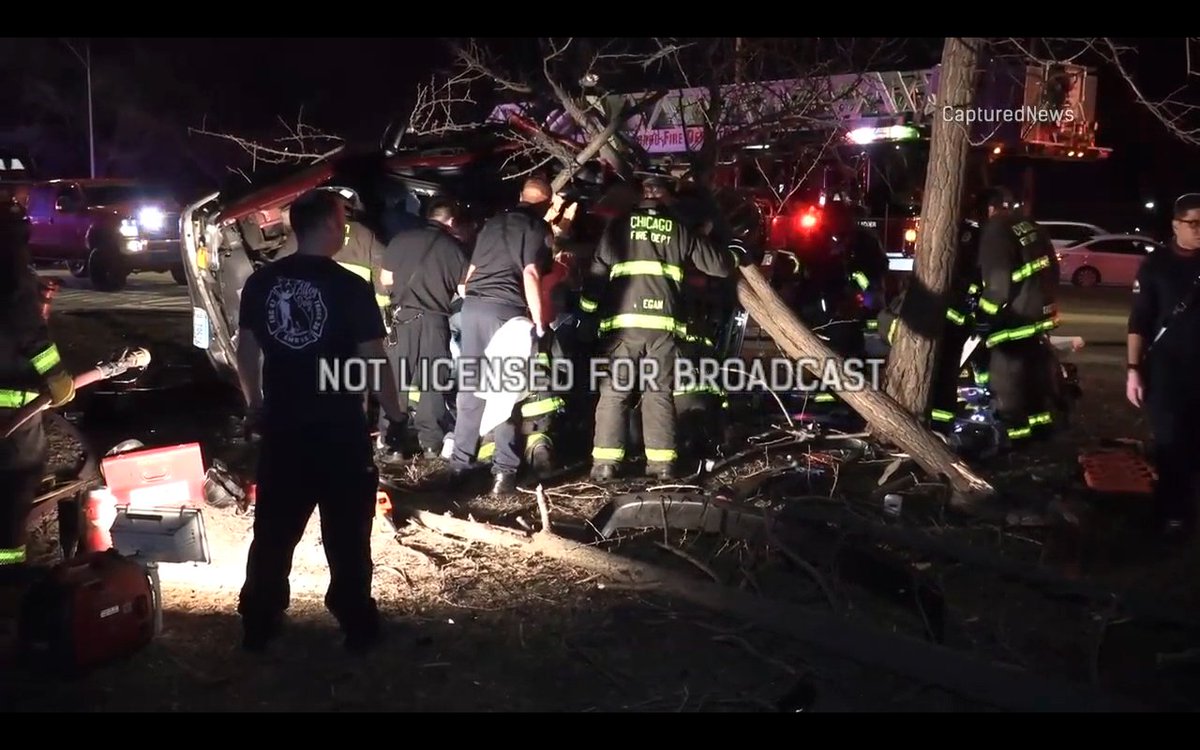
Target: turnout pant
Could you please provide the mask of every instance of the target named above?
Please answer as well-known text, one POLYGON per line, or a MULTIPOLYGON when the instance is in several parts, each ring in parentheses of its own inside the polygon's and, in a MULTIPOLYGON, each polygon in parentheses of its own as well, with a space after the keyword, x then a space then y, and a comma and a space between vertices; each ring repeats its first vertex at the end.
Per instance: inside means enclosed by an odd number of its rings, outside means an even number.
POLYGON ((263 436, 258 464, 253 538, 247 561, 246 579, 237 609, 247 622, 267 622, 287 610, 290 599, 289 579, 294 550, 301 539, 314 509, 319 509, 322 542, 331 577, 324 603, 347 633, 371 628, 379 615, 371 591, 373 571, 371 541, 378 477, 365 424, 360 435, 346 433, 319 435, 309 431, 270 431, 263 436))
POLYGON ((651 467, 672 467, 676 460, 676 431, 673 395, 675 361, 678 353, 677 341, 673 333, 625 329, 612 334, 602 343, 600 356, 612 361, 626 360, 634 364, 609 369, 600 384, 593 444, 593 464, 619 464, 625 457, 626 429, 638 390, 637 373, 645 371, 640 363, 645 360, 653 360, 656 364, 653 378, 642 384, 640 407, 642 432, 647 464, 651 467))
MULTIPOLYGON (((958 386, 961 370, 959 363, 962 351, 971 333, 966 324, 947 319, 945 326, 941 348, 935 368, 931 385, 929 420, 932 429, 947 435, 953 427, 958 413, 958 386)), ((900 300, 899 299, 878 315, 878 326, 881 335, 890 347, 894 343, 899 321, 900 300)))
MULTIPOLYGON (((523 309, 470 297, 464 300, 462 311, 461 356, 459 367, 459 389, 457 397, 456 422, 454 431, 455 445, 451 463, 452 469, 461 470, 467 468, 477 457, 477 451, 480 445, 480 430, 485 404, 475 393, 481 384, 482 369, 475 366, 475 373, 464 373, 464 363, 481 363, 487 346, 491 339, 508 320, 525 315, 523 309)), ((495 449, 492 457, 493 473, 517 473, 521 463, 521 452, 515 418, 501 424, 494 429, 495 449)))
POLYGON ((1189 380, 1196 365, 1185 366, 1183 362, 1168 365, 1154 363, 1148 374, 1146 409, 1153 439, 1153 458, 1158 476, 1155 489, 1155 506, 1160 518, 1194 523, 1196 519, 1196 504, 1200 491, 1200 463, 1196 457, 1196 449, 1200 444, 1200 394, 1195 393, 1195 384, 1189 380))
MULTIPOLYGON (((41 417, 35 417, 8 438, 0 440, 0 577, 6 568, 15 568, 26 563, 27 525, 32 506, 45 472, 47 452, 41 417)), ((6 424, 16 410, 0 409, 0 425, 6 424)))
POLYGON ((947 321, 934 379, 931 384, 931 404, 930 419, 933 429, 947 434, 953 427, 958 414, 958 389, 962 368, 960 364, 961 354, 970 334, 965 325, 958 325, 947 321))
MULTIPOLYGON (((444 388, 452 370, 448 367, 450 355, 450 330, 448 317, 433 313, 414 311, 401 311, 394 329, 396 344, 388 349, 389 358, 399 380, 401 405, 412 410, 419 443, 425 449, 441 450, 445 436, 453 431, 453 420, 449 402, 449 392, 444 388)), ((381 423, 387 416, 381 415, 381 423)))
POLYGON ((1053 413, 1057 406, 1057 360, 1044 336, 999 344, 989 351, 989 385, 994 401, 997 417, 1006 429, 1009 439, 1015 442, 1025 441, 1032 437, 1049 433, 1053 427, 1053 413))

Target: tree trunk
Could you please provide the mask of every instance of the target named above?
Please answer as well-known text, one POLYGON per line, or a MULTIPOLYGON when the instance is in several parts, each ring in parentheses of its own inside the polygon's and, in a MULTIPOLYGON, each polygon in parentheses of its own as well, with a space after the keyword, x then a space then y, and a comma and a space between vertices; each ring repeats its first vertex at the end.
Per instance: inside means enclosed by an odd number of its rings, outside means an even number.
MULTIPOLYGON (((856 391, 843 391, 838 394, 866 420, 881 437, 892 442, 907 453, 931 476, 947 478, 954 492, 952 504, 965 510, 993 495, 993 488, 984 480, 972 472, 962 460, 951 452, 943 441, 923 427, 895 401, 884 392, 868 389, 856 391)), ((844 361, 805 326, 779 297, 757 267, 741 267, 742 278, 737 287, 740 302, 789 357, 800 360, 837 362, 839 370, 845 372, 844 361)))
POLYGON ((945 327, 945 312, 958 244, 964 181, 970 145, 968 127, 942 116, 948 106, 957 109, 971 106, 975 98, 975 73, 984 39, 948 37, 945 42, 937 98, 937 113, 933 119, 930 149, 913 274, 901 309, 897 335, 887 362, 886 385, 888 394, 910 413, 924 417, 929 407, 932 377, 945 327))

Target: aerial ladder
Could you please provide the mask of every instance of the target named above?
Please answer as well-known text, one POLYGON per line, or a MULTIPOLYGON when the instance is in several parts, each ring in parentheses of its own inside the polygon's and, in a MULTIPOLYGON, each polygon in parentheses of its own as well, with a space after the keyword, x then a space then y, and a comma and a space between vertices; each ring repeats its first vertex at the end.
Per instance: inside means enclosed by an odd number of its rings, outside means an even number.
MULTIPOLYGON (((720 91, 726 114, 714 127, 717 135, 734 134, 732 146, 748 149, 770 149, 772 139, 782 133, 842 128, 851 144, 928 138, 934 117, 956 117, 936 102, 940 65, 924 69, 880 71, 725 85, 720 91)), ((984 68, 971 125, 971 142, 994 152, 1057 159, 1103 159, 1112 151, 1095 145, 1095 105, 1097 82, 1094 72, 1082 66, 1066 64, 1029 65, 995 61, 984 68)), ((671 89, 646 112, 631 117, 621 128, 625 135, 634 138, 652 156, 683 154, 699 149, 706 131, 704 119, 709 93, 707 87, 671 89)), ((635 105, 654 95, 650 91, 590 96, 591 105, 599 112, 619 111, 618 105, 635 105)), ((538 123, 557 136, 584 140, 572 117, 556 109, 538 123)), ((498 105, 489 119, 505 122, 515 116, 527 118, 532 109, 520 102, 498 105)))

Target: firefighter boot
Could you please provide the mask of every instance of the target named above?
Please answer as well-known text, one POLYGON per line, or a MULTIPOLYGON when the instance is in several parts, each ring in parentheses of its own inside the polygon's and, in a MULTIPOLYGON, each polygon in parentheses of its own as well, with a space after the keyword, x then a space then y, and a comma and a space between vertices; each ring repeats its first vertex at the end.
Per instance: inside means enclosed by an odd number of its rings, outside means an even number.
POLYGON ((618 475, 618 468, 616 464, 610 463, 596 463, 593 467, 590 473, 590 480, 598 482, 607 482, 615 480, 618 475))
POLYGON ((552 443, 544 433, 534 433, 528 437, 525 453, 526 462, 537 476, 545 476, 553 472, 555 465, 555 460, 552 443))

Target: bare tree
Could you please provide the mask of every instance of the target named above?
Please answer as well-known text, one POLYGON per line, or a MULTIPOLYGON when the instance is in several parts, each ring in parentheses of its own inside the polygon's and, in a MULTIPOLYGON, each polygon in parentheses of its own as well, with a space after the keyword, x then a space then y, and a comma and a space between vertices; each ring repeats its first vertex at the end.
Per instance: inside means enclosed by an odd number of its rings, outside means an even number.
MULTIPOLYGON (((273 139, 264 141, 209 129, 205 123, 198 128, 189 128, 189 133, 217 138, 235 144, 251 157, 250 172, 254 171, 259 164, 302 164, 320 161, 342 150, 345 144, 344 139, 339 136, 325 132, 305 122, 301 108, 293 125, 279 117, 284 134, 273 139)), ((242 170, 230 168, 234 173, 242 170)))
MULTIPOLYGON (((923 415, 928 408, 932 381, 945 323, 944 313, 957 251, 964 182, 970 145, 968 131, 954 118, 934 117, 921 218, 922 230, 919 235, 914 260, 914 274, 901 309, 899 331, 889 357, 886 382, 887 392, 913 415, 923 415)), ((950 38, 945 41, 937 98, 939 108, 957 110, 971 106, 975 99, 976 72, 984 42, 981 38, 950 38)))
MULTIPOLYGON (((494 96, 507 103, 501 110, 508 124, 513 126, 510 137, 521 148, 513 154, 513 161, 533 162, 534 167, 506 175, 510 177, 555 163, 559 168, 553 187, 560 190, 580 166, 597 157, 622 174, 628 174, 638 159, 620 133, 623 124, 654 106, 666 93, 665 88, 627 99, 602 96, 601 81, 627 77, 630 70, 645 72, 664 63, 679 47, 654 43, 639 49, 637 39, 621 45, 610 43, 597 48, 586 41, 570 39, 537 39, 538 63, 511 68, 478 42, 470 41, 456 47, 457 70, 449 80, 489 82, 494 96)), ((438 127, 451 127, 443 117, 438 127)))

